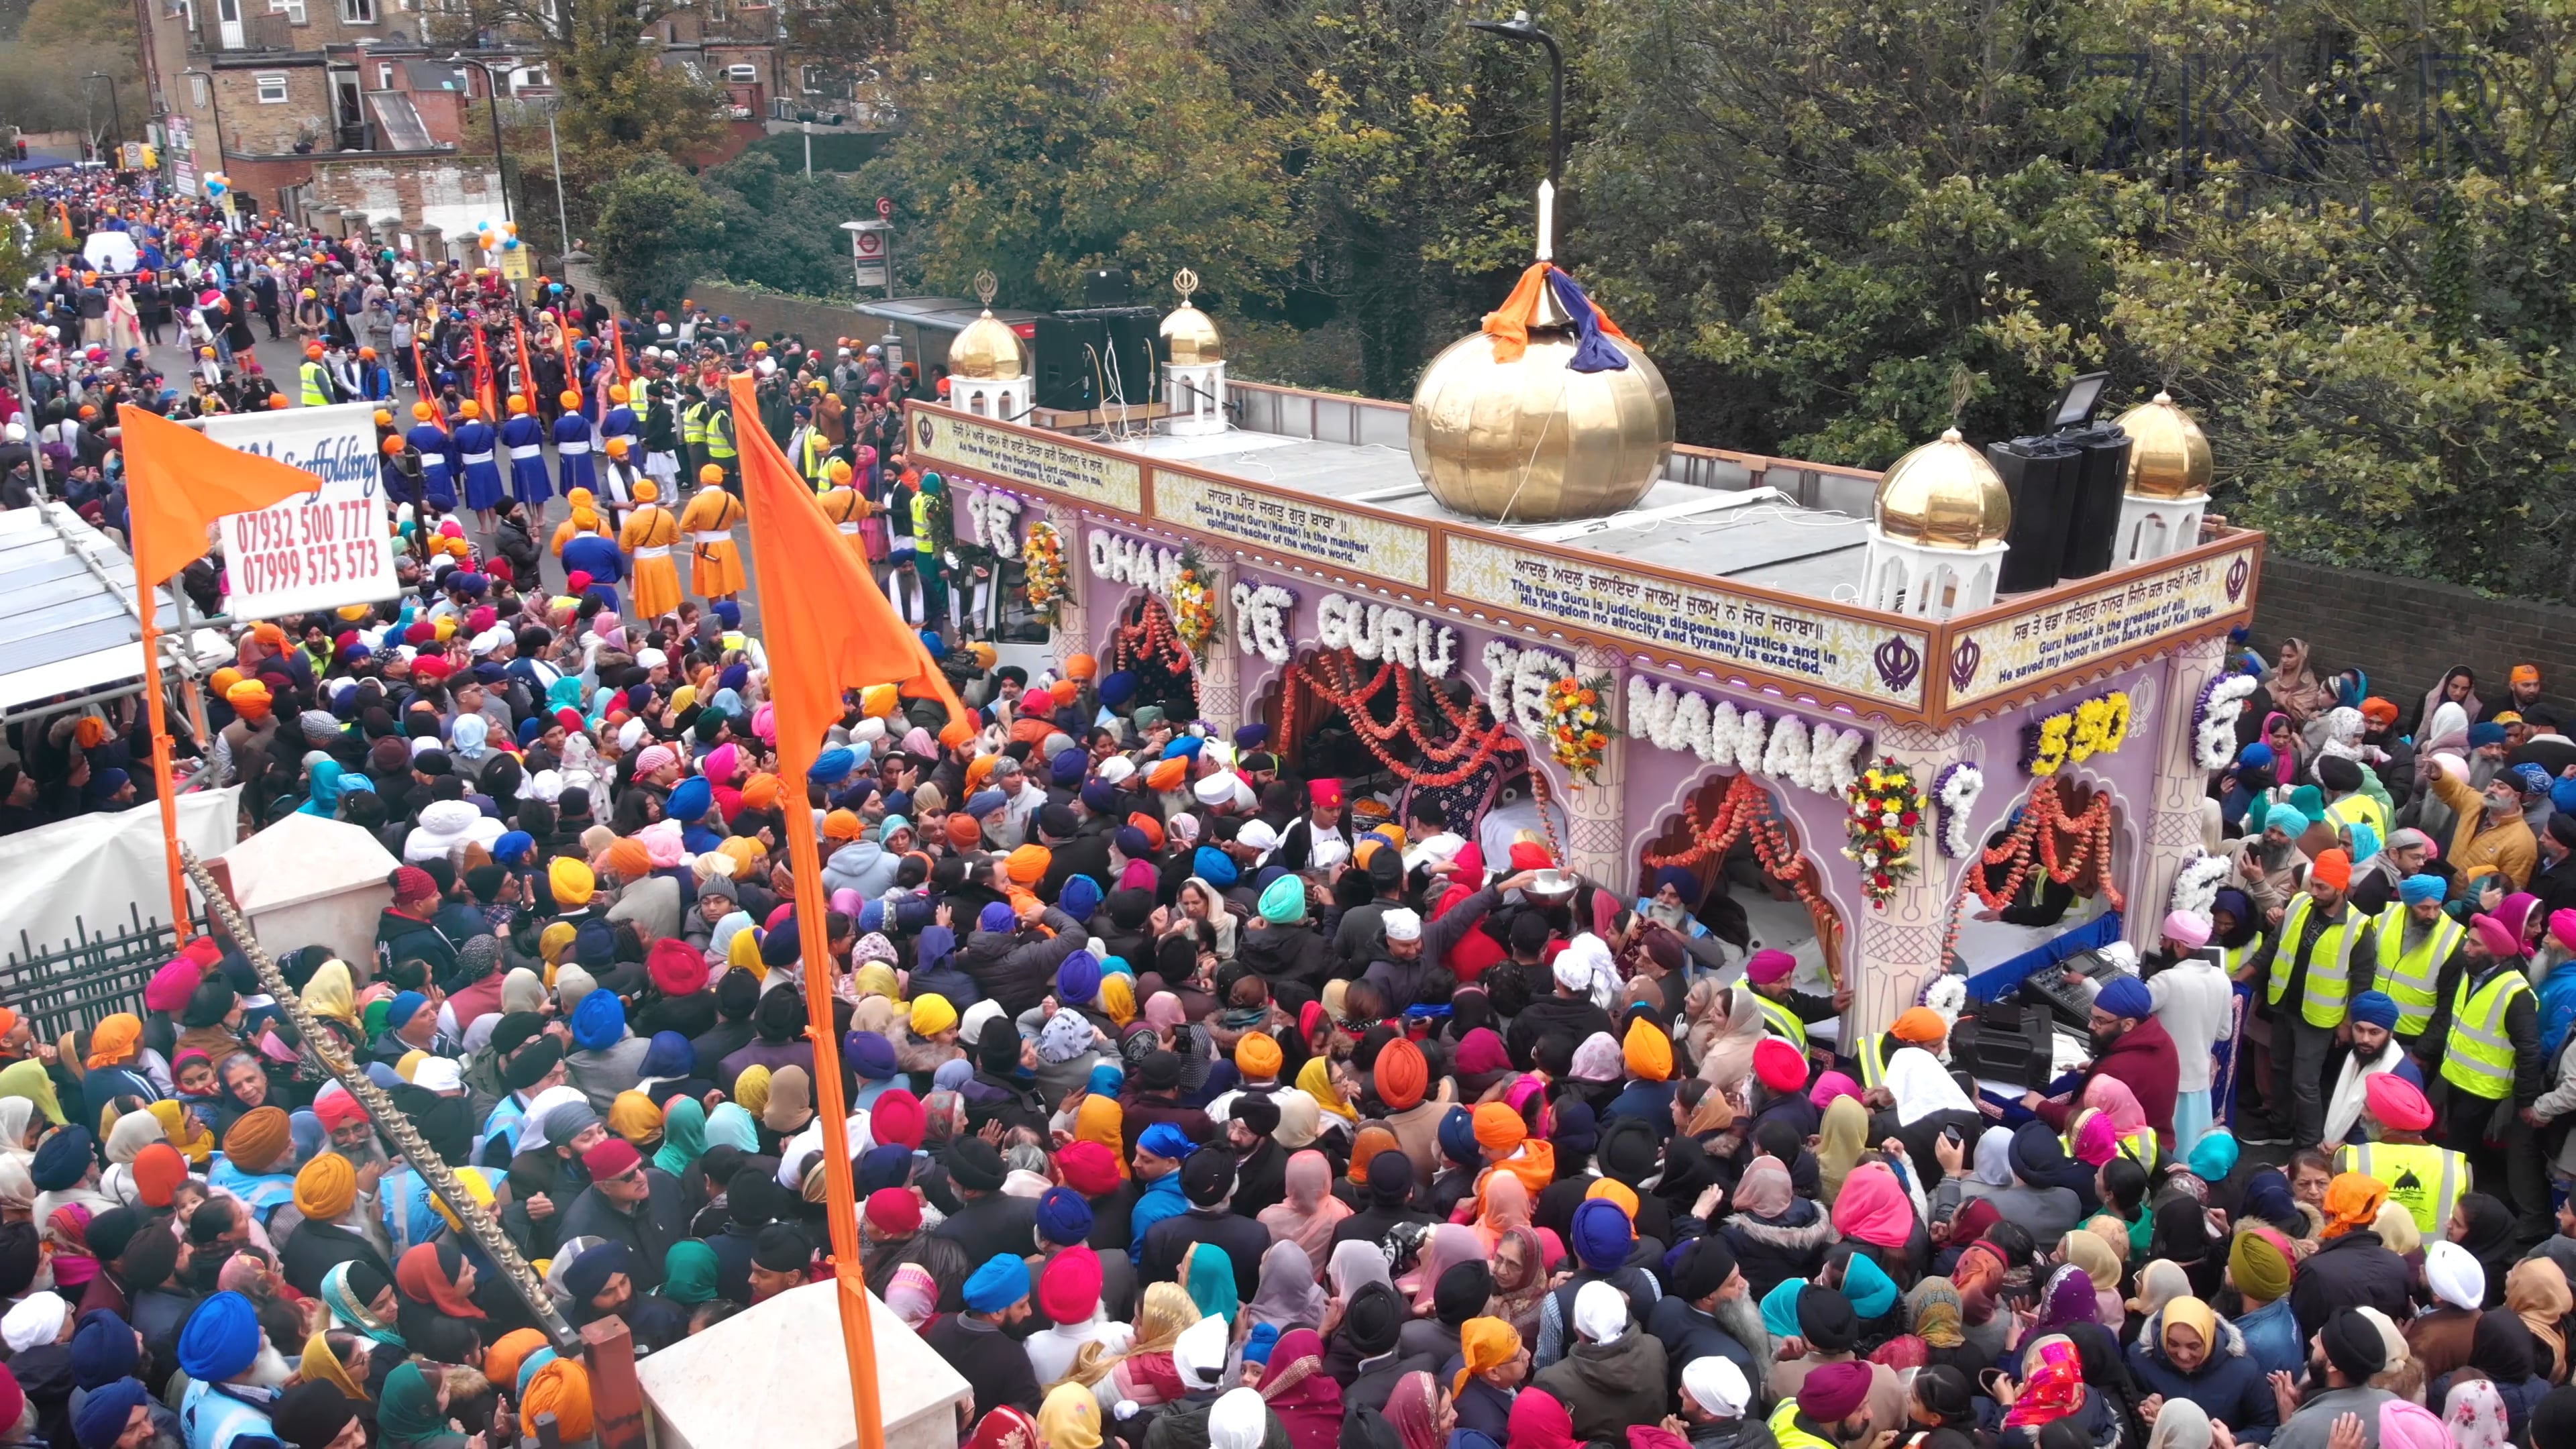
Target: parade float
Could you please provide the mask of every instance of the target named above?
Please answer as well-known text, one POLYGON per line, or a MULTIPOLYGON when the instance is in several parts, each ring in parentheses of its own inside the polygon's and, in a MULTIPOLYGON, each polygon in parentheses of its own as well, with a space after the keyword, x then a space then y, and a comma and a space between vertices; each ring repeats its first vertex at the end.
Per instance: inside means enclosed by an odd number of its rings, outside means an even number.
POLYGON ((1487 324, 1431 361, 1410 408, 1228 380, 1218 327, 1187 298, 1167 321, 1156 419, 1057 432, 1003 421, 1027 410, 1021 357, 961 356, 954 406, 912 405, 908 464, 945 477, 974 543, 1014 560, 1014 617, 1045 629, 1053 658, 1089 655, 1175 717, 1203 719, 1219 739, 1258 722, 1288 777, 1345 779, 1362 814, 1438 798, 1456 831, 1495 847, 1532 832, 1569 869, 1645 899, 1669 867, 1690 873, 1699 917, 1798 954, 1809 976, 1855 989, 1853 1025, 1876 1031, 1944 969, 1977 973, 1985 996, 2037 963, 2124 935, 2144 945, 2201 844, 2205 770, 2233 749, 2232 699, 2218 685, 2225 636, 2252 616, 2264 539, 2207 516, 2208 444, 2162 395, 2119 418, 1981 450, 1948 431, 1879 474, 1674 444, 1673 401, 1653 363, 1562 270, 1540 261, 1487 324))

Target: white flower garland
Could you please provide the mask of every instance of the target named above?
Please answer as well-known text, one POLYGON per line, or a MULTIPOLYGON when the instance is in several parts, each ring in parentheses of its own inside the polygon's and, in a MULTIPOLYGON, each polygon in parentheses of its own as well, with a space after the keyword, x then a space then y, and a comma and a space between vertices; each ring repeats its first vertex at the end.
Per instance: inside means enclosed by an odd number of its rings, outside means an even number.
POLYGON ((2171 909, 2196 913, 2207 918, 2213 909, 2216 895, 2230 874, 2231 865, 2227 858, 2203 854, 2187 861, 2177 873, 2172 890, 2171 909))
POLYGON ((1486 704, 1496 718, 1511 720, 1528 740, 1542 740, 1549 725, 1546 695, 1549 684, 1574 672, 1573 660, 1564 655, 1541 649, 1519 649, 1500 639, 1487 642, 1480 658, 1487 675, 1486 704))
POLYGON ((1297 599, 1292 591, 1274 584, 1257 585, 1239 580, 1230 587, 1237 648, 1244 653, 1255 654, 1275 665, 1285 665, 1292 654, 1287 621, 1297 599))
POLYGON ((1446 678, 1457 662, 1458 633, 1454 627, 1420 619, 1407 610, 1327 593, 1318 604, 1318 641, 1328 649, 1349 648, 1358 659, 1374 662, 1382 658, 1437 678, 1446 678))
POLYGON ((972 536, 963 541, 989 547, 1000 558, 1007 559, 1019 556, 1020 544, 1014 524, 1022 510, 1022 501, 1011 495, 987 488, 979 490, 968 498, 965 512, 972 536))
POLYGON ((2225 768, 2236 755, 2236 723, 2258 683, 2252 675, 2234 673, 2220 676, 2204 690, 2200 703, 2195 739, 2195 759, 2200 768, 2212 770, 2225 768))
POLYGON ((1859 761, 1870 739, 1867 732, 1789 718, 1773 721, 1757 710, 1740 710, 1731 701, 1712 705, 1707 697, 1640 674, 1630 674, 1627 685, 1628 733, 1661 749, 1693 752, 1707 765, 1735 768, 1836 797, 1860 777, 1859 761))
POLYGON ((1985 785, 1981 769, 1972 764, 1961 762, 1948 767, 1938 783, 1937 799, 1940 815, 1940 843, 1945 853, 1955 858, 1963 858, 1968 854, 1973 842, 1969 831, 1972 810, 1985 785))
POLYGON ((1092 575, 1117 584, 1137 586, 1168 599, 1172 582, 1181 570, 1181 552, 1176 549, 1160 547, 1095 528, 1088 533, 1087 552, 1092 575))

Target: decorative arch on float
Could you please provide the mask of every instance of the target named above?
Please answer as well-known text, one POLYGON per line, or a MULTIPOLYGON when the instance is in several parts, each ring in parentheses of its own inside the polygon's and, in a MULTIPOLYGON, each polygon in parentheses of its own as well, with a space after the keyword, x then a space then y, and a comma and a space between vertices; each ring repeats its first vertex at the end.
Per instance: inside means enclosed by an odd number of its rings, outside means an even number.
POLYGON ((1830 975, 1839 983, 1847 930, 1839 910, 1825 894, 1819 864, 1800 848, 1796 827, 1759 778, 1746 772, 1713 772, 1691 789, 1677 812, 1666 815, 1656 834, 1644 842, 1639 853, 1640 877, 1646 879, 1667 866, 1692 871, 1700 880, 1703 894, 1714 885, 1726 859, 1739 844, 1748 842, 1764 876, 1789 888, 1805 906, 1830 975))

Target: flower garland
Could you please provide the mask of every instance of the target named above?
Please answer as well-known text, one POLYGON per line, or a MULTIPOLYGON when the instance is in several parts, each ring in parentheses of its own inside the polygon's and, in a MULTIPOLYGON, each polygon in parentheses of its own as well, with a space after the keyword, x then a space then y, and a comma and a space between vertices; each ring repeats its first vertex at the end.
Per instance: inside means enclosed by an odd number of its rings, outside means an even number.
POLYGON ((1069 596, 1068 577, 1064 562, 1062 537, 1052 524, 1042 519, 1029 523, 1021 548, 1025 570, 1025 593, 1030 613, 1043 623, 1056 623, 1059 607, 1069 596))
POLYGON ((2234 673, 2215 676, 2200 694, 2194 713, 2194 747, 2196 764, 2207 771, 2228 767, 2236 755, 2236 723, 2259 682, 2250 674, 2234 673))
POLYGON ((1924 800, 1912 774, 1891 756, 1884 756, 1846 790, 1846 830, 1850 842, 1840 853, 1860 866, 1863 893, 1874 905, 1883 906, 1893 895, 1899 882, 1914 873, 1916 863, 1913 848, 1924 800))
POLYGON ((1233 607, 1235 641, 1240 652, 1257 655, 1275 665, 1286 664, 1292 651, 1288 633, 1288 617, 1298 600, 1295 592, 1276 584, 1253 584, 1239 579, 1230 588, 1230 601, 1233 607))
MULTIPOLYGON (((1462 783, 1502 754, 1525 754, 1525 747, 1513 736, 1507 722, 1491 719, 1473 698, 1462 708, 1437 689, 1421 690, 1419 672, 1389 662, 1380 664, 1374 675, 1361 683, 1362 662, 1348 648, 1321 651, 1293 666, 1293 674, 1321 700, 1339 709, 1363 746, 1391 773, 1417 787, 1440 788, 1462 783), (1426 693, 1453 732, 1436 740, 1425 733, 1418 697, 1426 693), (1378 725, 1366 706, 1392 681, 1397 691, 1393 721, 1378 725), (1394 754, 1389 743, 1400 737, 1408 741, 1428 764, 1404 762, 1394 754)), ((1297 739, 1293 689, 1282 693, 1281 738, 1297 739)))
POLYGON ((2115 753, 2125 742, 2132 722, 2132 703, 2126 691, 2117 691, 2083 702, 2074 709, 2049 715, 2024 727, 2022 768, 2025 773, 2040 778, 2054 775, 2067 763, 2081 763, 2095 754, 2115 753))
POLYGON ((2112 808, 2108 792, 2095 792, 2080 815, 2068 815, 2062 793, 2069 787, 2060 780, 2041 780, 2033 789, 2020 820, 2001 844, 1985 850, 1979 858, 1982 867, 2010 866, 2000 887, 1988 886, 1989 869, 1970 871, 1970 885, 1987 907, 1999 910, 2015 901, 2034 868, 2044 871, 2049 879, 2085 895, 2099 890, 2114 909, 2124 909, 2123 895, 2110 881, 2112 808))
POLYGON ((1650 871, 1671 865, 1691 867, 1711 858, 1725 859, 1737 843, 1749 837, 1757 860, 1769 876, 1788 885, 1808 911, 1821 941, 1827 943, 1829 967, 1840 958, 1841 916, 1822 892, 1816 863, 1800 854, 1788 829, 1775 813, 1771 800, 1757 777, 1747 773, 1733 775, 1712 816, 1691 822, 1689 838, 1677 849, 1666 852, 1649 848, 1640 854, 1643 866, 1650 871))
POLYGON ((1023 509, 1019 499, 990 488, 981 488, 966 503, 967 517, 975 536, 971 541, 988 549, 998 558, 1007 559, 1019 556, 1023 544, 1014 535, 1013 522, 1023 509))
POLYGON ((1550 682, 1545 693, 1546 737, 1552 755, 1577 784, 1597 783, 1607 744, 1621 733, 1608 717, 1603 698, 1611 689, 1611 680, 1605 675, 1587 680, 1570 674, 1550 682))
POLYGON ((1937 838, 1942 853, 1954 858, 1967 856, 1971 848, 1970 823, 1972 810, 1984 787, 1982 771, 1975 765, 1962 761, 1949 764, 1935 778, 1933 794, 1940 811, 1940 832, 1937 838))
POLYGON ((1216 632, 1220 621, 1215 596, 1207 571, 1193 549, 1184 547, 1178 572, 1172 576, 1168 589, 1174 625, 1181 643, 1195 656, 1202 651, 1216 632))
POLYGON ((1147 664, 1156 665, 1174 678, 1186 678, 1193 670, 1193 656, 1179 641, 1172 619, 1161 600, 1149 596, 1143 599, 1134 622, 1121 622, 1113 628, 1108 668, 1113 671, 1147 664))
POLYGON ((2230 861, 2223 857, 2197 854, 2177 872, 2172 892, 2171 910, 2197 913, 2205 918, 2212 912, 2216 896, 2233 868, 2230 861))

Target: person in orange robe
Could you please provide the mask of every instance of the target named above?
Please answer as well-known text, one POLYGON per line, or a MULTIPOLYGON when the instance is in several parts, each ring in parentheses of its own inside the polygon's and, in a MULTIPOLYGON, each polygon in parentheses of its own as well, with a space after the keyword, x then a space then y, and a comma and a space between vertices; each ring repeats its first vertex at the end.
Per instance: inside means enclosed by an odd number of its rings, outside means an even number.
POLYGON ((823 511, 833 522, 863 565, 868 561, 864 542, 861 535, 861 522, 870 515, 871 507, 865 497, 853 487, 853 469, 847 460, 833 459, 825 470, 829 485, 818 499, 823 511))
POLYGON ((723 487, 724 470, 711 463, 701 469, 701 487, 690 500, 678 523, 689 539, 692 563, 691 590, 712 602, 734 598, 747 584, 738 548, 730 531, 747 517, 744 505, 723 487))
POLYGON ((682 597, 672 550, 680 541, 682 524, 657 502, 658 488, 648 479, 635 484, 636 507, 630 516, 618 541, 632 561, 634 575, 633 590, 636 609, 641 618, 648 621, 678 610, 682 597))
POLYGON ((617 535, 597 511, 589 489, 576 489, 565 496, 573 511, 566 521, 557 525, 551 540, 551 553, 561 558, 567 541, 580 534, 593 533, 613 540, 617 535))

